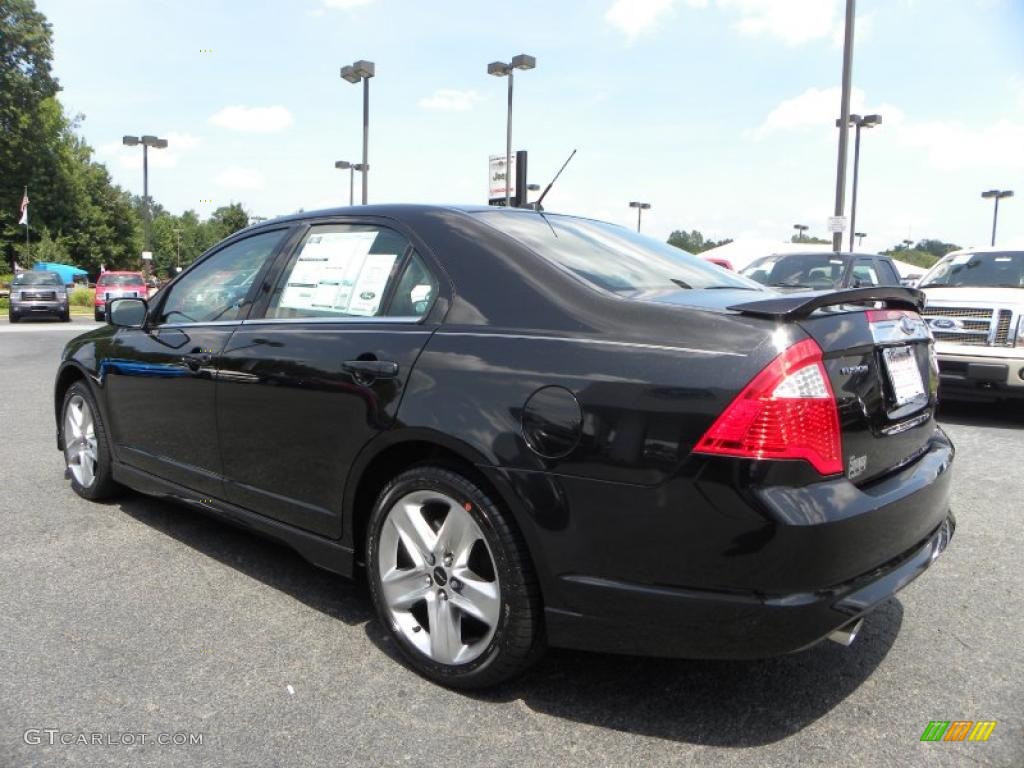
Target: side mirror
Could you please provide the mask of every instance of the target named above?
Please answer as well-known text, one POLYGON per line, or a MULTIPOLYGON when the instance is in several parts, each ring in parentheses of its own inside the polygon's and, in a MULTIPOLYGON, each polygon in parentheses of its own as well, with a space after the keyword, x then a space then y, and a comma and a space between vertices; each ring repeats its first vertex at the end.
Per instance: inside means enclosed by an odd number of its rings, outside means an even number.
POLYGON ((118 327, 140 329, 144 327, 148 309, 147 303, 144 299, 123 297, 112 299, 108 304, 108 317, 111 324, 118 327))

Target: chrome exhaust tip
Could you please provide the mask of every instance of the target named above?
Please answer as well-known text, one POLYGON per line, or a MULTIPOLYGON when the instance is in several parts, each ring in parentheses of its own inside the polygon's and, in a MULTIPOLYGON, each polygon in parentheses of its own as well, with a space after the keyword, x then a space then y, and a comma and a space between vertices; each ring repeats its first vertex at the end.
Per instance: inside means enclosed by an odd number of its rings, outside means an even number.
POLYGON ((847 647, 851 645, 855 640, 864 620, 860 618, 843 626, 829 634, 827 639, 847 647))

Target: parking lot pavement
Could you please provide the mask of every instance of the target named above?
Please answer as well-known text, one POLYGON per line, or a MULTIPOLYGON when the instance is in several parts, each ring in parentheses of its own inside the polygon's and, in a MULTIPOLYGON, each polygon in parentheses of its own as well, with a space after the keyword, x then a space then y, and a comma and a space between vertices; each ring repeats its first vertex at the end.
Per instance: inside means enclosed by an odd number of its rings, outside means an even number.
POLYGON ((71 493, 55 443, 50 389, 61 345, 87 323, 0 327, 0 684, 0 766, 135 766, 470 765, 639 765, 670 764, 786 766, 1024 765, 1024 613, 1020 597, 1024 583, 1024 411, 1019 407, 949 407, 941 417, 958 447, 954 500, 959 525, 950 549, 925 576, 868 618, 861 635, 850 649, 829 643, 790 657, 750 662, 669 661, 553 651, 526 677, 491 692, 468 696, 432 686, 401 666, 373 616, 367 590, 307 565, 289 550, 184 508, 130 493, 115 503, 90 504, 71 493), (922 743, 919 738, 930 720, 997 720, 986 743, 922 743), (160 734, 200 734, 202 745, 166 746, 151 743, 160 734), (93 734, 104 744, 59 744, 93 734), (47 738, 28 729, 58 729, 53 747, 47 738))

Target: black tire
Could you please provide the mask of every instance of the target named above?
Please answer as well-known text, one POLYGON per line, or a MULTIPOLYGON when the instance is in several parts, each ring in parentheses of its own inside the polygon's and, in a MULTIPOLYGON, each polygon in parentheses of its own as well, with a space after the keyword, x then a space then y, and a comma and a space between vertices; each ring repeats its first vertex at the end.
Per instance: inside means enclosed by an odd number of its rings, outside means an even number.
POLYGON ((96 311, 94 311, 94 316, 96 321, 99 322, 103 322, 105 321, 105 317, 103 313, 96 311))
POLYGON ((65 312, 60 315, 60 321, 63 322, 70 322, 70 314, 69 312, 65 312))
POLYGON ((19 322, 20 318, 19 316, 13 313, 9 313, 9 322, 12 324, 19 322))
POLYGON ((368 584, 380 621, 397 644, 407 664, 424 677, 450 688, 475 689, 494 685, 522 673, 542 655, 545 645, 542 602, 536 577, 522 536, 508 517, 479 486, 455 471, 434 465, 421 465, 409 469, 392 480, 380 493, 371 515, 367 531, 368 584), (381 530, 393 505, 401 498, 418 491, 439 492, 463 505, 471 505, 467 511, 480 530, 492 557, 500 599, 500 613, 493 636, 480 655, 465 664, 440 664, 405 638, 393 618, 383 596, 379 565, 381 530))
POLYGON ((77 381, 71 385, 65 393, 61 409, 60 430, 68 476, 75 494, 90 500, 103 500, 116 495, 122 489, 112 478, 112 460, 108 437, 102 417, 90 390, 85 381, 77 381), (89 484, 84 486, 70 469, 69 458, 71 444, 66 432, 68 404, 76 397, 81 397, 89 407, 92 416, 96 446, 96 459, 94 476, 89 484))

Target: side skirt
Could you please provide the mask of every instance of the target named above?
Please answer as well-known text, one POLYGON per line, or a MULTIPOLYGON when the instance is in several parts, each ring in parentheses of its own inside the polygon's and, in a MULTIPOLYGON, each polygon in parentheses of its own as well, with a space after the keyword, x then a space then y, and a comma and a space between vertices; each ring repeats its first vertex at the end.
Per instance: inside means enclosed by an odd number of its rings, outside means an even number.
POLYGON ((199 493, 146 472, 119 462, 113 462, 113 476, 116 481, 141 493, 178 502, 287 545, 313 565, 349 578, 354 575, 355 565, 353 550, 339 543, 276 521, 220 499, 210 499, 199 493))

